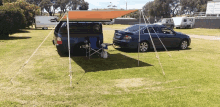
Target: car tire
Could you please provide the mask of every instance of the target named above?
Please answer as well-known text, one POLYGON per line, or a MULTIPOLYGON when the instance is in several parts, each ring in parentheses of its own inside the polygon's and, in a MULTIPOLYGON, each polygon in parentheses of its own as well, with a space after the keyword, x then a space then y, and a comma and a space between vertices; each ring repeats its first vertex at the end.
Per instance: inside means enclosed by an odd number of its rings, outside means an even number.
POLYGON ((179 47, 181 50, 185 50, 188 46, 188 41, 186 40, 182 40, 179 47))
POLYGON ((139 47, 139 51, 142 52, 147 52, 149 48, 149 44, 146 42, 141 42, 139 47))

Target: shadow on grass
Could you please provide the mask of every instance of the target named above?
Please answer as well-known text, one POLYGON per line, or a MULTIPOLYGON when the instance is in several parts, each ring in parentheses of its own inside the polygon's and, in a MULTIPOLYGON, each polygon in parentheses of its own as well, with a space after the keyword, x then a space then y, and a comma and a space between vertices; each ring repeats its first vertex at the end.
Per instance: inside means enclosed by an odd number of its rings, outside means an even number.
POLYGON ((11 40, 24 39, 30 39, 32 37, 15 37, 11 36, 8 38, 0 38, 0 40, 11 40))
MULTIPOLYGON (((136 49, 120 48, 115 48, 116 50, 125 52, 129 53, 133 53, 137 52, 138 54, 138 50, 136 49)), ((168 51, 179 51, 181 50, 179 48, 167 48, 168 51)), ((162 52, 167 51, 163 48, 159 48, 158 47, 157 52, 162 52)), ((146 52, 154 52, 154 49, 150 49, 146 52)), ((184 51, 191 50, 191 48, 186 48, 188 49, 182 50, 180 51, 184 51)))
MULTIPOLYGON (((89 72, 104 71, 108 70, 121 69, 137 67, 151 66, 153 66, 153 65, 140 61, 138 66, 138 60, 136 59, 131 58, 121 54, 120 53, 116 54, 109 54, 108 58, 105 59, 100 57, 98 54, 92 55, 90 58, 85 56, 86 55, 81 54, 77 53, 79 54, 71 54, 71 59, 80 66, 84 69, 85 72, 89 72)), ((65 54, 60 57, 68 57, 68 54, 65 54)))
POLYGON ((15 31, 14 30, 12 34, 19 33, 31 33, 25 29, 19 29, 15 31))

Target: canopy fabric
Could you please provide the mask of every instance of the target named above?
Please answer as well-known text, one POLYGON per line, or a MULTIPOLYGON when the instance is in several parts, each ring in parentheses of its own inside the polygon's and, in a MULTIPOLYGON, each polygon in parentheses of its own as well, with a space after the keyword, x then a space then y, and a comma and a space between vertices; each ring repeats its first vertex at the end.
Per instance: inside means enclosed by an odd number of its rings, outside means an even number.
MULTIPOLYGON (((107 21, 111 21, 111 19, 112 19, 123 16, 124 15, 137 11, 138 10, 126 10, 122 11, 68 11, 68 15, 69 21, 98 21, 102 22, 107 21)), ((67 20, 67 16, 65 15, 62 21, 66 21, 67 20)))

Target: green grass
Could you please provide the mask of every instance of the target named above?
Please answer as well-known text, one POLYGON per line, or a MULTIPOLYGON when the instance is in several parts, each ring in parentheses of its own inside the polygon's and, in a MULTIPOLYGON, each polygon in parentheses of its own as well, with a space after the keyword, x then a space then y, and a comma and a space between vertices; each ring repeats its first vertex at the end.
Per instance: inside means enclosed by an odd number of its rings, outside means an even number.
MULTIPOLYGON (((69 106, 109 106, 113 107, 124 106, 141 106, 145 107, 152 106, 180 106, 185 107, 189 106, 208 107, 206 106, 215 107, 220 106, 220 81, 219 77, 220 73, 220 47, 219 49, 220 41, 214 41, 199 39, 192 39, 192 43, 189 49, 183 50, 168 49, 172 57, 170 58, 165 51, 161 50, 158 52, 166 75, 163 77, 158 61, 155 57, 155 54, 152 49, 150 52, 140 53, 140 67, 137 66, 137 52, 117 49, 109 47, 108 51, 111 56, 107 59, 103 59, 95 56, 90 59, 80 56, 71 56, 73 76, 73 87, 69 86, 68 56, 64 57, 61 57, 57 54, 55 46, 53 46, 51 41, 53 36, 52 33, 49 37, 23 69, 13 80, 13 86, 10 82, 10 80, 19 70, 19 69, 48 34, 51 30, 27 30, 27 33, 18 33, 11 36, 17 37, 10 40, 0 40, 0 106, 10 107, 11 106, 69 106), (32 37, 27 39, 22 39, 18 37, 32 37)), ((111 44, 114 31, 106 30, 104 33, 104 41, 111 44)))
POLYGON ((220 36, 220 29, 211 29, 199 28, 195 28, 193 29, 174 29, 175 31, 180 32, 187 34, 199 35, 212 36, 220 36))

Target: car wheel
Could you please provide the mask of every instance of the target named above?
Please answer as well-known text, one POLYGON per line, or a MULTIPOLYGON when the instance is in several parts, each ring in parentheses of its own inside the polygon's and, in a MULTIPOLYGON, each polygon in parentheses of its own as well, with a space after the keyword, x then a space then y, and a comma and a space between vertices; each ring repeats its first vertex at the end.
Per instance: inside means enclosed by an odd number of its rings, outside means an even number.
POLYGON ((141 42, 140 45, 139 49, 141 52, 145 52, 148 51, 149 47, 149 44, 146 42, 141 42))
POLYGON ((184 50, 185 49, 188 47, 188 41, 187 40, 183 40, 180 44, 180 49, 184 50))

